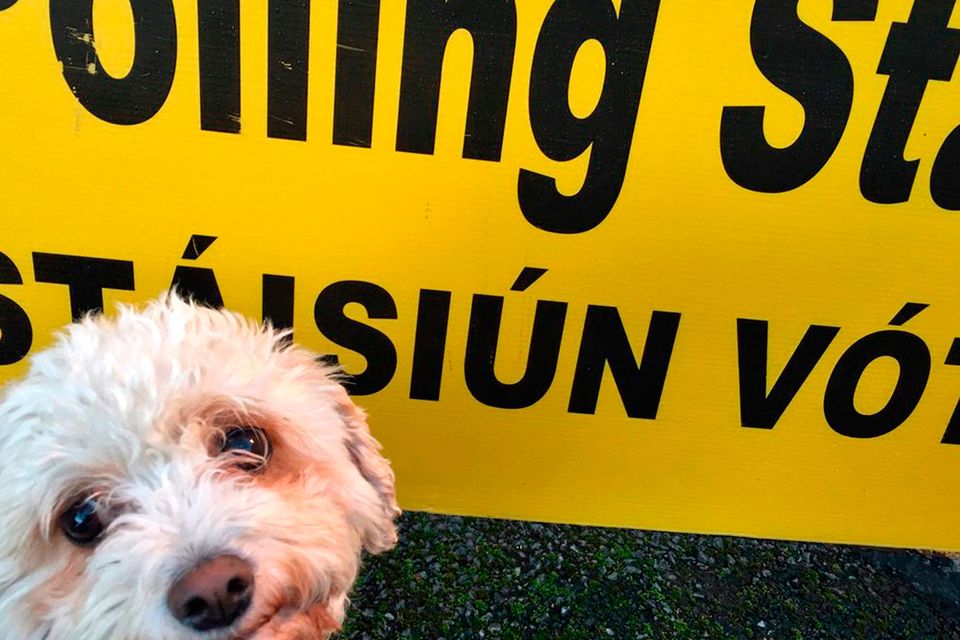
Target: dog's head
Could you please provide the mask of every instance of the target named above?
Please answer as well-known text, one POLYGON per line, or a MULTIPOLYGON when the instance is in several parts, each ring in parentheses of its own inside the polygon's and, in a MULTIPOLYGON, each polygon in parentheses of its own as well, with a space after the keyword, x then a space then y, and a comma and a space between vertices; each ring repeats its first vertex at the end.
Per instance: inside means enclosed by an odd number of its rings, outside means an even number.
POLYGON ((141 311, 122 307, 116 318, 90 317, 66 329, 53 347, 33 357, 27 378, 7 388, 0 415, 0 639, 61 640, 268 640, 324 637, 342 621, 346 598, 358 571, 361 547, 379 553, 396 543, 394 476, 366 424, 331 370, 318 363, 313 354, 285 342, 284 335, 227 312, 207 309, 168 295, 141 311))

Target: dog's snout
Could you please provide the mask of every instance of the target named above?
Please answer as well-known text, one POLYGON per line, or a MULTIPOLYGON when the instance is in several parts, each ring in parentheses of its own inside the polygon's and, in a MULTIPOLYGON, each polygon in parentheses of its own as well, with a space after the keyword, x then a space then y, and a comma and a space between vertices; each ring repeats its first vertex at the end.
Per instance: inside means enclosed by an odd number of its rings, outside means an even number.
POLYGON ((175 581, 168 592, 167 604, 174 617, 185 626, 198 631, 217 629, 229 626, 243 615, 250 605, 254 590, 254 576, 249 563, 233 555, 220 555, 201 563, 175 581))

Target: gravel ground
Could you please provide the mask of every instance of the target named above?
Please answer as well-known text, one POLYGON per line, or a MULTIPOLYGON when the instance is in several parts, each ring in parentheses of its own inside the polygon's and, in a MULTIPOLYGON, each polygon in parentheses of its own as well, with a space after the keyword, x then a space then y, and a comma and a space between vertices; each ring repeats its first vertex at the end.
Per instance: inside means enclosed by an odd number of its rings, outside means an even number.
POLYGON ((605 638, 709 639, 771 638, 784 639, 872 639, 895 638, 960 640, 960 575, 946 559, 912 552, 685 535, 435 516, 424 514, 404 514, 399 547, 388 555, 368 559, 356 589, 344 639, 486 639, 601 640, 605 638))

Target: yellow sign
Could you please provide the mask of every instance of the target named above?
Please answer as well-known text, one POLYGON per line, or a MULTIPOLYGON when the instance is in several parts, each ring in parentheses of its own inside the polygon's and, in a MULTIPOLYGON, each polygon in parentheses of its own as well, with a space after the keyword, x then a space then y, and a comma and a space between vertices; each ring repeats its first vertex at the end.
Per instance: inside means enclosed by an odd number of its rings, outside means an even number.
POLYGON ((270 0, 241 5, 239 0, 0 0, 0 53, 4 63, 0 131, 5 160, 0 180, 0 359, 5 379, 24 373, 27 353, 48 343, 52 330, 90 309, 151 298, 174 283, 199 298, 293 327, 296 341, 341 360, 396 468, 403 507, 451 513, 700 532, 960 550, 960 294, 960 77, 960 16, 954 1, 611 0, 270 0))

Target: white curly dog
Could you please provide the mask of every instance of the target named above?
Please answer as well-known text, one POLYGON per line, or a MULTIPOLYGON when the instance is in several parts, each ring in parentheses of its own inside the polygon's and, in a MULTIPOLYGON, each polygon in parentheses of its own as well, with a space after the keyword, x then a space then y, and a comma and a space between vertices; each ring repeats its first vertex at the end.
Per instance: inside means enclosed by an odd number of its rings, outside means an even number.
POLYGON ((363 413, 351 402, 332 369, 319 364, 313 354, 286 341, 285 335, 231 313, 198 306, 168 294, 140 311, 122 306, 115 317, 92 316, 65 329, 52 347, 34 356, 26 378, 7 387, 0 413, 0 640, 298 640, 326 638, 340 628, 363 548, 375 554, 396 544, 394 474, 367 427, 363 413))

